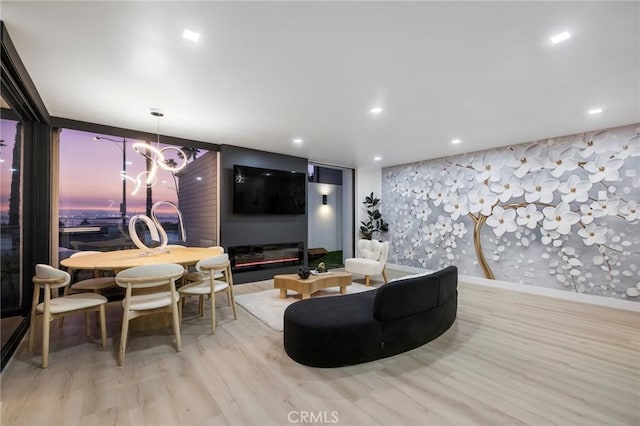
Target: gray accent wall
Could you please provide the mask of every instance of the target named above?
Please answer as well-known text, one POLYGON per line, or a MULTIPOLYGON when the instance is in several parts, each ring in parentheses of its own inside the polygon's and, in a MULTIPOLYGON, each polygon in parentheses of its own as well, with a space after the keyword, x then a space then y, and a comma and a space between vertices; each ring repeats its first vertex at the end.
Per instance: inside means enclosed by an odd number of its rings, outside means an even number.
POLYGON ((179 174, 179 190, 178 197, 180 206, 189 206, 181 208, 187 235, 185 245, 190 246, 208 247, 218 245, 217 236, 217 186, 211 183, 217 181, 217 152, 209 151, 188 164, 179 174))
MULTIPOLYGON (((305 158, 279 154, 222 144, 220 154, 220 241, 226 252, 232 246, 282 243, 295 242, 303 242, 305 251, 305 263, 308 246, 307 230, 308 226, 308 215, 257 215, 233 214, 233 165, 239 165, 279 170, 286 170, 307 173, 308 160, 305 158)), ((299 267, 295 266, 234 273, 234 282, 241 283, 270 279, 276 274, 291 273, 297 272, 299 267)))

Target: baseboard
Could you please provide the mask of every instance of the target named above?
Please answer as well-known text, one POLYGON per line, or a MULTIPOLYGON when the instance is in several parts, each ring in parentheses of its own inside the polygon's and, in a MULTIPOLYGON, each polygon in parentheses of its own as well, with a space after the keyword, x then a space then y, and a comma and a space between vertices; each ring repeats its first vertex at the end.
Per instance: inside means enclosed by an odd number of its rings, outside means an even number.
MULTIPOLYGON (((577 293, 563 290, 532 286, 533 285, 516 284, 504 281, 487 279, 473 276, 463 275, 459 275, 459 281, 472 284, 481 285, 513 291, 545 296, 565 300, 618 309, 636 312, 640 312, 640 302, 635 302, 607 297, 577 293)), ((424 272, 428 272, 430 270, 413 267, 387 263, 386 268, 390 270, 414 274, 424 272)))

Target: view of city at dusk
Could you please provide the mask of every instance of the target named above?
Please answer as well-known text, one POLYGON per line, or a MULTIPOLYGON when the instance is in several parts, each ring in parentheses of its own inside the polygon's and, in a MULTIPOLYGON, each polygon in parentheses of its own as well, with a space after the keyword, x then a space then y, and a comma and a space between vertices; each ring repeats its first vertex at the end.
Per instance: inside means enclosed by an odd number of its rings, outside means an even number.
MULTIPOLYGON (((60 136, 60 170, 59 207, 61 216, 79 210, 92 210, 116 213, 120 212, 120 204, 123 200, 121 171, 123 166, 123 147, 126 143, 125 166, 126 175, 130 178, 126 180, 126 200, 128 214, 144 213, 146 208, 146 187, 144 183, 146 175, 139 177, 142 183, 136 194, 132 194, 136 187, 134 180, 138 179, 138 175, 146 170, 146 160, 143 155, 134 151, 133 144, 144 141, 128 139, 124 145, 120 138, 67 129, 63 129, 60 136), (115 142, 108 140, 94 140, 95 136, 106 137, 120 142, 115 142)), ((158 167, 155 184, 152 188, 153 201, 168 201, 177 202, 176 182, 170 172, 158 167)), ((184 161, 176 156, 174 151, 170 151, 166 159, 172 159, 179 164, 184 161)))

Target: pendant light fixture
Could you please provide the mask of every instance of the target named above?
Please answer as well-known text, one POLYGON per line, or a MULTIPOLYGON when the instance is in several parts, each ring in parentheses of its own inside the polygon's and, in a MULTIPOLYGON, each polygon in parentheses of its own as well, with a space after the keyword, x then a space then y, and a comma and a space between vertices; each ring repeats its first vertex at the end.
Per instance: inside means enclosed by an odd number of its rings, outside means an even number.
MULTIPOLYGON (((156 146, 142 142, 135 143, 132 147, 135 152, 150 160, 151 164, 150 170, 139 173, 136 179, 129 178, 137 183, 136 187, 132 195, 136 193, 144 180, 147 187, 155 185, 156 180, 157 169, 161 168, 172 173, 176 173, 186 167, 187 162, 187 158, 183 151, 179 148, 174 146, 168 146, 160 149, 160 134, 159 129, 160 119, 165 115, 162 111, 156 108, 152 108, 149 113, 157 119, 157 131, 156 146), (177 157, 182 160, 180 164, 173 166, 166 160, 165 155, 168 151, 176 151, 177 157)), ((173 164, 176 164, 174 160, 173 164)))

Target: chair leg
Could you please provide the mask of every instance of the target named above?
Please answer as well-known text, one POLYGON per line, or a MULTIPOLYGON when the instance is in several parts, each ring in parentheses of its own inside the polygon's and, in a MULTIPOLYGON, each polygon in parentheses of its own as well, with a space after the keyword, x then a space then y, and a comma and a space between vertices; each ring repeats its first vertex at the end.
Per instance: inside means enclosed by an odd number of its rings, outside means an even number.
POLYGON ((201 318, 204 314, 204 295, 200 295, 199 298, 199 315, 201 318))
POLYGON ((233 292, 233 287, 230 285, 227 289, 227 296, 229 301, 229 305, 231 305, 234 317, 234 320, 237 320, 237 314, 235 300, 233 292))
MULTIPOLYGON (((61 315, 58 321, 58 324, 59 328, 62 328, 64 324, 65 315, 61 315)), ((68 285, 64 287, 63 296, 67 296, 69 293, 69 291, 70 285, 68 285)), ((71 271, 70 273, 73 280, 73 274, 71 271)))
MULTIPOLYGON (((97 309, 95 312, 96 327, 97 326, 101 323, 99 323, 100 320, 99 315, 100 317, 99 312, 97 309)), ((101 294, 99 290, 94 290, 94 293, 98 295, 102 295, 101 294)), ((96 270, 97 277, 99 277, 99 272, 98 274, 96 270)), ((68 286, 64 288, 66 289, 68 286)))
POLYGON ((366 286, 370 286, 370 277, 371 276, 367 275, 365 277, 365 284, 366 286))
POLYGON ((102 347, 106 347, 106 338, 107 340, 106 333, 106 313, 105 304, 101 304, 99 308, 100 323, 101 339, 102 347))
POLYGON ((118 365, 121 366, 123 365, 126 347, 127 342, 128 326, 129 321, 128 314, 128 310, 125 310, 123 314, 121 333, 120 342, 119 356, 118 361, 118 365))
POLYGON ((183 309, 184 301, 186 300, 186 296, 180 295, 179 293, 178 310, 178 315, 180 322, 182 321, 183 313, 183 309))
POLYGON ((382 273, 384 280, 385 283, 389 282, 388 281, 388 279, 386 275, 386 271, 383 267, 382 273))
POLYGON ((45 308, 43 315, 43 325, 42 348, 42 368, 44 369, 48 367, 49 349, 50 328, 50 324, 51 320, 50 312, 45 308))
POLYGON ((216 331, 216 308, 215 297, 215 293, 210 297, 211 311, 211 317, 212 335, 215 335, 216 331))
POLYGON ((35 286, 33 296, 31 312, 30 318, 29 335, 29 342, 28 349, 30 353, 33 349, 35 338, 35 330, 37 318, 36 309, 38 303, 39 295, 39 288, 35 286))
POLYGON ((90 335, 90 315, 89 311, 85 311, 85 333, 86 337, 89 337, 90 335))
POLYGON ((176 340, 176 348, 177 352, 181 352, 181 338, 180 331, 179 316, 177 308, 179 301, 176 301, 172 306, 173 327, 176 340))
POLYGON ((226 269, 226 275, 225 273, 226 280, 228 283, 228 293, 233 312, 234 316, 234 319, 237 320, 237 313, 233 286, 234 286, 232 273, 230 264, 229 264, 226 269))

